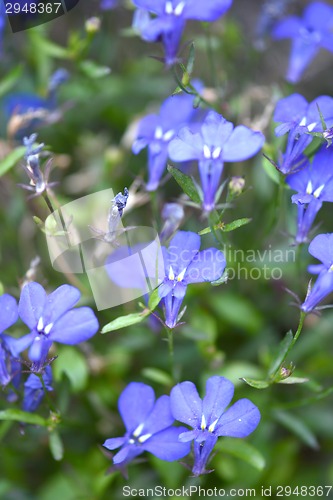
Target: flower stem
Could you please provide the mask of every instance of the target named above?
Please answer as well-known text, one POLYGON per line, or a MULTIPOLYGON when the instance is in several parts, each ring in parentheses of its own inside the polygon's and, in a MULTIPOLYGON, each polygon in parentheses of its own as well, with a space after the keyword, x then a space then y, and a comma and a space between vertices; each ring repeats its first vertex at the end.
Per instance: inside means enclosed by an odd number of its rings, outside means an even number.
POLYGON ((40 380, 44 391, 44 394, 47 400, 50 410, 54 412, 54 413, 58 413, 58 411, 55 407, 49 395, 49 392, 46 387, 43 377, 41 373, 36 373, 40 380))

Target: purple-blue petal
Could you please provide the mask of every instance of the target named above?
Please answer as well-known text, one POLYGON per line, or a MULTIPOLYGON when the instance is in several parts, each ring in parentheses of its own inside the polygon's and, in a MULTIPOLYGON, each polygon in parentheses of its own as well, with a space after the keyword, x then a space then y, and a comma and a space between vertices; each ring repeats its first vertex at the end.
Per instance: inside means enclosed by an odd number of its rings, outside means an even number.
POLYGON ((206 387, 206 394, 203 399, 202 410, 208 426, 221 417, 226 408, 230 403, 234 394, 234 386, 232 382, 225 378, 220 376, 212 376, 207 380, 206 387))
POLYGON ((287 97, 279 100, 276 106, 273 117, 274 121, 283 123, 275 130, 277 136, 282 135, 290 130, 294 125, 299 124, 306 114, 308 107, 308 103, 306 99, 300 94, 295 93, 287 97))
MULTIPOLYGON (((168 264, 171 265, 175 275, 175 277, 185 269, 195 257, 199 250, 200 246, 200 236, 196 233, 188 231, 178 231, 175 235, 171 240, 169 244, 168 251, 168 264)), ((169 269, 166 269, 167 276, 169 273, 169 269)))
POLYGON ((3 340, 5 347, 11 352, 12 356, 17 357, 18 357, 20 353, 30 346, 34 339, 36 335, 35 331, 30 333, 20 338, 15 338, 8 335, 2 335, 1 337, 3 340))
POLYGON ((18 317, 18 308, 17 303, 14 297, 13 297, 8 294, 3 294, 0 298, 0 333, 1 333, 11 326, 17 321, 18 317))
POLYGON ((290 57, 286 77, 287 80, 292 83, 297 83, 300 79, 303 73, 306 68, 315 57, 319 50, 318 44, 310 43, 302 38, 301 37, 293 39, 292 43, 290 57))
POLYGON ((301 307, 303 311, 308 312, 312 311, 325 297, 333 291, 333 272, 325 270, 319 274, 317 279, 312 288, 301 307))
POLYGON ((120 447, 124 444, 126 440, 125 437, 117 437, 115 438, 111 438, 106 440, 103 444, 104 447, 110 450, 112 450, 116 449, 120 447))
POLYGON ((223 148, 225 144, 229 139, 233 131, 234 127, 232 123, 227 121, 223 116, 214 111, 210 111, 205 119, 201 128, 201 132, 203 140, 203 144, 208 146, 210 148, 214 148, 218 147, 223 148))
POLYGON ((19 315, 23 322, 31 329, 35 328, 39 320, 42 315, 47 296, 45 290, 39 283, 33 282, 25 285, 22 290, 20 298, 18 307, 19 311, 19 315))
POLYGON ((174 418, 171 412, 170 404, 170 400, 169 396, 164 395, 157 399, 153 408, 149 415, 145 420, 143 429, 141 434, 151 434, 153 435, 168 427, 172 425, 174 421, 174 418))
POLYGON ((51 323, 55 323, 61 316, 72 308, 79 300, 81 295, 78 289, 70 285, 64 284, 49 294, 45 302, 45 303, 42 315, 44 326, 51 323))
POLYGON ((304 10, 303 19, 305 25, 313 29, 320 31, 324 30, 328 32, 333 22, 333 8, 325 2, 315 1, 308 4, 304 10))
POLYGON ((165 0, 133 0, 133 4, 138 8, 147 10, 158 15, 162 15, 164 13, 165 9, 165 0))
POLYGON ((223 149, 223 157, 224 161, 242 161, 247 159, 255 155, 260 150, 263 145, 265 141, 264 135, 260 132, 256 132, 242 125, 235 127, 232 133, 228 140, 223 149))
POLYGON ((182 162, 199 159, 203 158, 203 140, 201 134, 197 133, 193 133, 188 127, 184 127, 178 132, 178 136, 171 140, 169 144, 168 149, 169 157, 174 161, 178 162, 182 162))
POLYGON ((276 24, 272 32, 272 36, 274 39, 293 38, 299 35, 299 31, 302 27, 302 21, 298 17, 294 16, 289 16, 276 24))
POLYGON ((233 0, 187 0, 182 14, 184 18, 189 19, 204 21, 214 21, 226 13, 226 12, 231 6, 233 0))
POLYGON ((185 279, 187 284, 191 283, 210 282, 215 281, 222 276, 226 265, 226 260, 223 253, 219 250, 215 248, 209 248, 198 253, 187 268, 184 279, 185 279))
POLYGON ((99 329, 99 323, 92 309, 88 307, 81 307, 69 311, 61 316, 61 318, 57 320, 50 332, 49 337, 50 340, 66 344, 76 344, 90 339, 99 329))
POLYGON ((308 250, 311 255, 322 262, 328 270, 333 263, 333 233, 327 233, 325 234, 320 234, 315 237, 311 242, 308 250))
POLYGON ((333 117, 333 98, 329 96, 323 95, 325 96, 320 96, 312 101, 309 105, 306 115, 307 119, 306 125, 315 124, 317 125, 311 128, 311 131, 316 131, 320 132, 323 131, 319 111, 319 109, 324 118, 326 125, 328 128, 332 125, 333 117))
POLYGON ((52 344, 51 340, 47 339, 42 335, 38 336, 36 336, 30 347, 28 355, 30 360, 37 363, 43 364, 47 357, 47 355, 52 344))
POLYGON ((258 409, 249 399, 241 399, 235 403, 222 415, 217 424, 215 430, 215 434, 218 436, 225 436, 242 438, 247 436, 255 430, 259 423, 261 417, 258 409))
POLYGON ((193 428, 197 428, 200 424, 202 415, 202 401, 198 393, 195 385, 190 380, 176 385, 171 391, 170 396, 171 410, 174 417, 177 420, 188 425, 193 428))
POLYGON ((149 386, 145 384, 137 382, 131 382, 124 390, 119 397, 118 406, 120 414, 124 422, 127 431, 132 432, 141 424, 145 422, 150 413, 153 409, 155 401, 155 395, 153 389, 149 386))
POLYGON ((170 427, 154 435, 142 444, 142 447, 147 451, 151 453, 161 460, 170 461, 170 462, 185 457, 190 451, 190 442, 179 442, 179 434, 186 430, 184 427, 170 427))

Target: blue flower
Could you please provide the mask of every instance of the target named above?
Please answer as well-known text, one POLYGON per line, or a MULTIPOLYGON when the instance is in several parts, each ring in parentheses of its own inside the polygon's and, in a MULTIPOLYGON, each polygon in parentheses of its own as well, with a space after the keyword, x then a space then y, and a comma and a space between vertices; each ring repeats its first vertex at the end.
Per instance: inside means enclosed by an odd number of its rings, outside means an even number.
POLYGON ((10 344, 15 348, 17 352, 21 352, 25 349, 30 346, 29 353, 29 357, 32 361, 41 365, 45 360, 53 341, 65 344, 76 344, 88 340, 97 332, 99 325, 94 313, 90 307, 83 307, 72 309, 74 305, 78 302, 80 295, 79 290, 72 286, 68 285, 63 285, 59 287, 48 296, 42 286, 35 281, 24 286, 22 290, 18 308, 20 317, 25 324, 30 328, 31 332, 19 339, 10 339, 10 344))
POLYGON ((37 409, 45 395, 45 389, 49 391, 53 391, 52 384, 52 371, 50 366, 46 366, 45 370, 42 376, 44 383, 45 388, 44 388, 39 376, 34 374, 30 374, 24 385, 23 410, 29 412, 33 412, 37 409))
POLYGON ((168 249, 162 247, 165 271, 165 277, 159 288, 159 295, 163 300, 166 318, 165 323, 170 329, 176 326, 181 305, 184 297, 186 293, 187 285, 192 283, 209 282, 215 281, 221 277, 227 264, 223 253, 215 248, 209 248, 199 252, 200 244, 200 236, 192 232, 179 231, 171 240, 168 249))
POLYGON ((180 128, 188 123, 195 112, 193 105, 194 97, 187 94, 182 94, 169 97, 165 100, 161 106, 159 114, 151 114, 146 116, 140 121, 136 140, 133 145, 132 149, 135 154, 139 153, 143 148, 148 147, 148 181, 146 188, 149 192, 157 189, 160 180, 166 168, 168 156, 168 147, 169 143, 177 134, 180 128))
POLYGON ((18 353, 14 351, 10 348, 10 343, 6 342, 9 336, 2 333, 16 322, 18 318, 18 307, 15 298, 7 294, 0 295, 0 309, 1 313, 0 318, 0 385, 4 386, 8 385, 19 371, 18 363, 15 359, 18 353))
POLYGON ((302 134, 299 133, 299 127, 297 126, 290 131, 288 135, 286 148, 285 153, 279 152, 278 162, 277 163, 265 156, 275 167, 278 170, 285 175, 291 173, 296 172, 304 168, 308 163, 308 159, 303 153, 306 148, 312 141, 312 136, 304 133, 302 134))
POLYGON ((57 93, 60 86, 68 80, 69 74, 67 70, 60 68, 51 75, 48 85, 47 96, 43 97, 35 94, 25 93, 12 93, 4 98, 4 110, 9 120, 7 127, 8 135, 19 139, 26 135, 30 134, 37 127, 44 125, 55 123, 61 119, 63 112, 57 105, 57 93))
POLYGON ((314 285, 308 293, 306 298, 301 307, 302 310, 307 313, 311 311, 329 294, 333 291, 333 233, 328 233, 326 234, 321 234, 316 236, 311 242, 308 250, 311 255, 322 262, 322 264, 315 265, 311 265, 308 267, 308 271, 313 274, 318 274, 318 277, 314 285))
POLYGON ((306 242, 308 233, 313 223, 317 213, 320 209, 324 201, 333 202, 333 150, 322 146, 314 157, 312 164, 307 160, 306 166, 296 173, 287 176, 286 181, 289 186, 298 193, 292 196, 292 202, 298 204, 298 223, 296 239, 297 243, 306 242))
POLYGON ((215 199, 223 169, 224 162, 232 162, 245 160, 251 157, 257 153, 263 145, 265 138, 261 132, 255 132, 248 128, 242 125, 235 127, 222 116, 214 111, 209 112, 202 125, 200 133, 193 133, 189 127, 184 127, 178 132, 178 136, 171 141, 169 145, 169 155, 172 160, 178 162, 194 160, 198 160, 199 164, 199 170, 204 197, 203 202, 203 206, 206 211, 211 211, 215 205, 215 199))
POLYGON ((100 2, 100 6, 101 10, 110 10, 115 8, 118 6, 119 0, 101 0, 100 2))
POLYGON ((266 36, 270 34, 273 27, 279 19, 283 17, 287 9, 289 3, 290 3, 294 0, 265 0, 261 8, 256 25, 255 33, 256 35, 256 40, 255 45, 258 50, 264 50, 266 45, 265 40, 266 36))
POLYGON ((183 457, 189 453, 190 447, 189 443, 183 443, 178 440, 179 434, 187 430, 183 427, 173 427, 174 419, 171 413, 169 396, 163 395, 155 401, 155 395, 153 389, 149 386, 142 383, 131 382, 124 390, 120 396, 118 403, 119 412, 124 422, 126 428, 126 432, 124 436, 115 438, 107 439, 103 446, 110 450, 121 448, 113 458, 114 464, 118 466, 125 465, 139 455, 146 451, 151 453, 162 460, 171 461, 177 460, 183 457))
POLYGON ((233 397, 234 389, 233 383, 221 376, 212 376, 207 380, 205 397, 201 400, 194 383, 188 381, 178 384, 171 390, 170 399, 172 413, 175 419, 190 426, 193 430, 188 430, 180 434, 179 438, 181 442, 194 441, 194 465, 192 471, 195 476, 208 472, 206 466, 217 439, 221 436, 244 438, 254 431, 260 422, 260 413, 257 407, 248 399, 239 400, 226 410, 233 397))
POLYGON ((2 39, 3 31, 5 27, 5 22, 6 18, 4 2, 0 2, 0 55, 1 57, 2 47, 2 39))
POLYGON ((177 55, 180 42, 186 22, 189 19, 204 21, 214 21, 224 14, 231 6, 232 0, 193 0, 133 0, 134 5, 141 10, 154 14, 157 17, 151 18, 144 17, 142 23, 136 22, 136 28, 138 28, 143 39, 149 42, 153 42, 162 41, 165 52, 165 61, 168 66, 173 65, 177 60, 177 55))
POLYGON ((322 114, 328 128, 333 125, 333 98, 329 96, 321 96, 315 99, 310 104, 302 95, 295 93, 287 97, 279 100, 275 109, 273 118, 275 122, 282 122, 275 130, 276 135, 280 136, 296 128, 299 134, 309 132, 321 132, 322 128, 319 111, 319 109, 322 114))
POLYGON ((317 54, 322 47, 333 53, 333 35, 332 31, 333 23, 333 7, 323 2, 311 2, 305 9, 302 18, 294 16, 289 16, 277 23, 272 33, 273 39, 279 39, 290 38, 292 41, 291 53, 286 78, 290 83, 297 83, 300 79, 304 71, 317 54))

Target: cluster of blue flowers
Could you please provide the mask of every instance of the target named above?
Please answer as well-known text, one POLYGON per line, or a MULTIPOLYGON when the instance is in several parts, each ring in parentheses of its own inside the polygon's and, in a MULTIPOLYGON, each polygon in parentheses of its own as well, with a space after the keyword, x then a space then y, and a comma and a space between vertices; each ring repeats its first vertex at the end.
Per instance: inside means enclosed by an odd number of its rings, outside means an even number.
POLYGON ((69 285, 63 285, 58 288, 48 295, 40 284, 35 282, 30 282, 23 286, 18 305, 14 297, 5 293, 0 297, 0 385, 9 388, 9 397, 12 398, 13 391, 17 392, 20 388, 22 363, 26 363, 31 373, 24 385, 23 410, 28 411, 34 411, 42 400, 44 393, 44 384, 47 390, 52 390, 52 374, 47 357, 53 342, 73 345, 90 339, 97 331, 99 327, 98 321, 92 309, 88 307, 73 308, 80 298, 80 293, 78 289, 69 285), (19 318, 31 331, 22 337, 15 337, 2 332, 16 324, 19 318), (21 353, 28 349, 28 362, 21 358, 21 353))
POLYGON ((105 440, 104 447, 110 450, 121 448, 113 457, 113 462, 116 468, 123 469, 132 460, 146 450, 163 460, 173 461, 184 457, 190 453, 190 445, 193 441, 193 450, 194 462, 192 468, 193 475, 198 476, 212 471, 206 469, 212 451, 219 437, 224 436, 244 438, 254 431, 260 422, 260 413, 257 407, 248 399, 241 399, 227 409, 233 397, 234 387, 230 381, 221 376, 213 376, 207 380, 205 397, 201 399, 194 384, 189 381, 182 382, 173 387, 169 396, 163 395, 155 401, 154 391, 151 387, 142 383, 131 383, 124 390, 119 399, 118 405, 120 414, 125 424, 126 432, 123 437, 112 438, 105 440), (175 420, 186 425, 190 428, 173 425, 175 420))

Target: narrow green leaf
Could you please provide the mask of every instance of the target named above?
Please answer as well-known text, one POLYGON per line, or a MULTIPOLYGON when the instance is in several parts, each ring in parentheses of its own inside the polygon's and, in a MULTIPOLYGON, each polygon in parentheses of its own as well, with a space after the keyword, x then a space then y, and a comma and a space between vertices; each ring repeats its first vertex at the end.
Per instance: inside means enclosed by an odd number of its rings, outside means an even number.
POLYGON ((271 180, 277 184, 280 184, 280 176, 277 170, 271 162, 265 157, 265 158, 262 163, 262 165, 266 173, 271 180))
POLYGON ((193 42, 192 42, 190 46, 189 56, 187 64, 187 72, 190 76, 192 74, 194 66, 195 58, 195 46, 193 42))
POLYGON ((201 200, 194 183, 191 177, 183 173, 178 169, 170 165, 169 164, 167 168, 169 173, 173 176, 176 181, 186 194, 196 203, 201 204, 201 200))
POLYGON ((20 77, 22 73, 22 66, 20 65, 21 66, 17 66, 10 71, 5 77, 1 79, 0 84, 0 97, 1 97, 11 90, 12 88, 20 77))
POLYGON ((98 79, 105 76, 109 75, 111 73, 111 69, 110 68, 106 66, 102 66, 97 64, 93 61, 89 60, 85 60, 80 63, 80 69, 84 74, 90 78, 94 79, 98 79))
POLYGON ((158 288, 156 288, 151 294, 149 298, 148 305, 149 310, 152 311, 156 308, 161 300, 161 297, 160 299, 158 288))
POLYGON ((238 458, 246 462, 258 470, 263 470, 265 466, 265 460, 262 454, 252 445, 243 440, 230 438, 226 438, 218 441, 215 447, 218 451, 223 452, 238 458))
POLYGON ((239 228, 251 222, 253 220, 250 218, 243 218, 235 220, 233 222, 226 224, 222 227, 222 231, 225 232, 229 232, 239 228))
POLYGON ((268 373, 269 376, 273 376, 277 371, 284 360, 284 359, 293 340, 293 334, 291 330, 289 330, 281 342, 278 349, 278 352, 275 358, 272 362, 270 367, 268 373))
POLYGON ((314 449, 318 449, 319 445, 316 437, 303 421, 298 417, 282 410, 273 412, 273 416, 275 419, 277 421, 286 428, 293 433, 307 445, 314 449))
POLYGON ((142 370, 142 375, 147 378, 153 381, 154 382, 167 386, 172 386, 173 381, 169 374, 168 374, 162 370, 154 368, 147 367, 142 370))
POLYGON ((58 432, 57 431, 53 431, 49 433, 49 444, 51 453, 54 459, 54 460, 58 461, 62 460, 64 453, 64 449, 62 440, 58 432))
POLYGON ((23 158, 26 148, 23 146, 15 149, 8 154, 5 158, 0 161, 0 177, 7 173, 10 169, 11 169, 23 158))
POLYGON ((287 378, 279 381, 277 382, 280 384, 297 384, 309 382, 309 379, 307 378, 295 377, 291 376, 287 378))
POLYGON ((269 387, 270 384, 267 381, 263 380, 257 380, 249 378, 241 378, 241 380, 242 380, 252 387, 258 389, 264 389, 268 387, 269 387))
POLYGON ((108 332, 113 331, 129 326, 142 322, 149 314, 151 312, 147 312, 133 313, 125 316, 119 317, 104 326, 101 332, 103 334, 108 332))
POLYGON ((23 422, 29 424, 39 425, 44 426, 48 426, 50 421, 36 414, 14 409, 8 409, 6 410, 0 411, 0 420, 6 420, 23 422))

